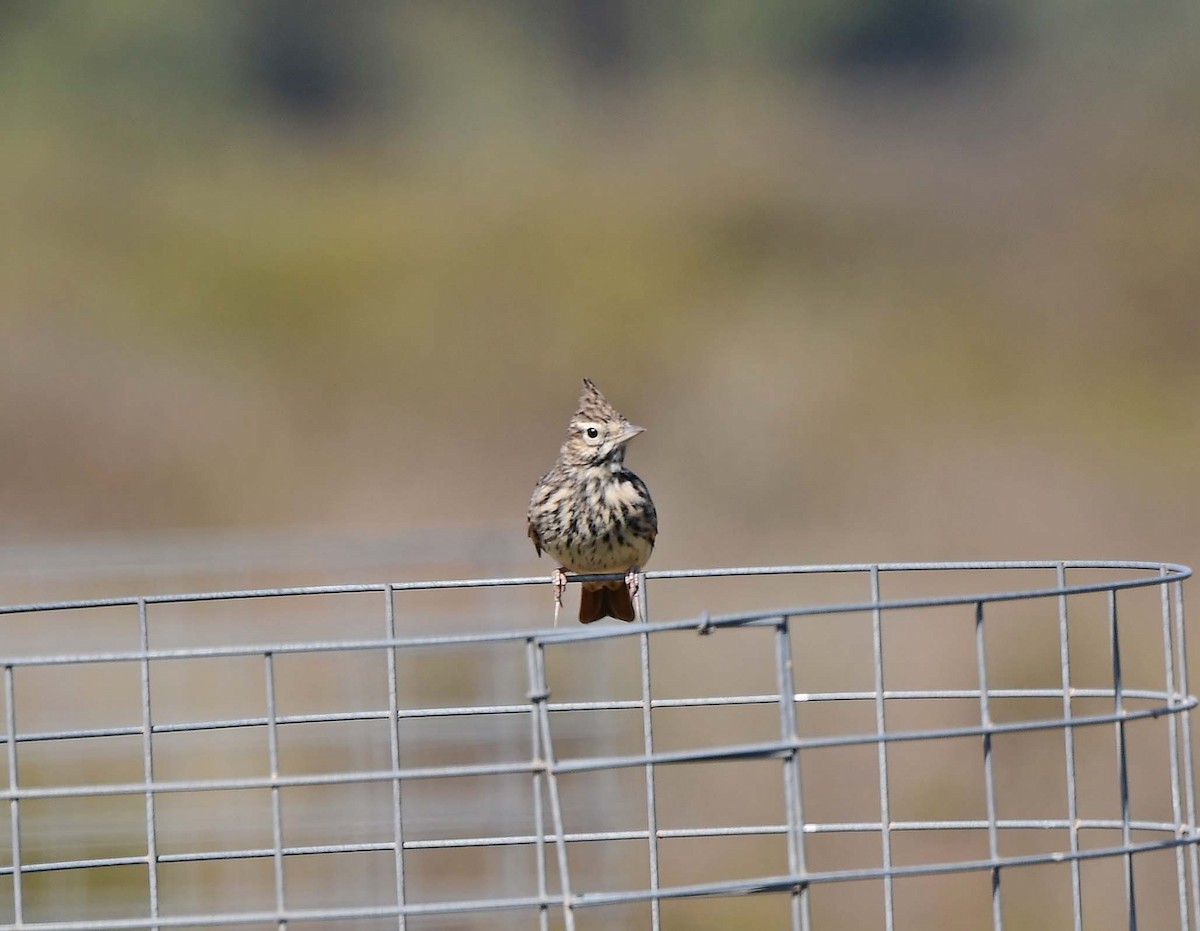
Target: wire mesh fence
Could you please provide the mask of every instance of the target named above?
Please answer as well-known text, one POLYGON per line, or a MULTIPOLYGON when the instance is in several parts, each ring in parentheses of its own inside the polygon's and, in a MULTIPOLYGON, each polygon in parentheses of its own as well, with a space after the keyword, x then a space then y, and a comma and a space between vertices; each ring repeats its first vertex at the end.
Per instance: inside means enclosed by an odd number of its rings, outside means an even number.
POLYGON ((949 927, 1200 928, 1200 901, 1183 585, 1191 570, 1161 562, 1040 562, 762 567, 646 573, 638 605, 646 624, 551 627, 547 577, 398 583, 136 597, 0 607, 4 759, 9 837, 0 836, 0 930, 200 927, 459 928, 949 927), (838 590, 842 598, 656 622, 650 605, 709 580, 786 581, 790 592, 838 590), (453 600, 468 632, 439 632, 437 610, 453 600), (517 591, 531 598, 515 606, 501 599, 517 591))

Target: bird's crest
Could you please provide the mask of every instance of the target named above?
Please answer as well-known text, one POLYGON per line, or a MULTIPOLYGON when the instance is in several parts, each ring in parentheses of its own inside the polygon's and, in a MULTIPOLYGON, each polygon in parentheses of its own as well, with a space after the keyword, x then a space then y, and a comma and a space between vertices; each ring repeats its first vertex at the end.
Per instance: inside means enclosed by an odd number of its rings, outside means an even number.
POLYGON ((591 380, 584 377, 582 390, 579 401, 579 406, 574 418, 575 421, 603 423, 608 422, 624 422, 625 418, 611 405, 591 380))

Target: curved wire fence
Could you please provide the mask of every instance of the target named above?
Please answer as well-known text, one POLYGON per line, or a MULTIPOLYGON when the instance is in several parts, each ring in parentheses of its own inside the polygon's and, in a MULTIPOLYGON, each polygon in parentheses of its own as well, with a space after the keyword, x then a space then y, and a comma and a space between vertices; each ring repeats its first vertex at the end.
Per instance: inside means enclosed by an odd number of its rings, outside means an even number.
POLYGON ((632 625, 530 626, 550 614, 546 576, 149 596, 0 607, 4 764, 10 836, 0 839, 0 931, 213 927, 547 928, 648 927, 922 928, 953 914, 955 927, 1200 928, 1200 899, 1183 587, 1189 568, 1152 562, 1035 562, 761 567, 645 573, 639 601, 642 618, 663 588, 720 579, 842 581, 862 598, 632 625), (428 629, 436 601, 510 591, 529 590, 541 610, 462 600, 465 634, 428 629), (527 629, 485 628, 494 619, 528 618, 527 629))

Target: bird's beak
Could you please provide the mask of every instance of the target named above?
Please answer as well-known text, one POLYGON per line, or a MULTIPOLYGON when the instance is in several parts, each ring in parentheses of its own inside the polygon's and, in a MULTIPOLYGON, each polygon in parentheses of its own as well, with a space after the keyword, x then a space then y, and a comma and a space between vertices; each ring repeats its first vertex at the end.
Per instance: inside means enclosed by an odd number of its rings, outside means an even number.
POLYGON ((627 424, 621 434, 616 441, 618 445, 622 445, 645 431, 645 427, 627 424))

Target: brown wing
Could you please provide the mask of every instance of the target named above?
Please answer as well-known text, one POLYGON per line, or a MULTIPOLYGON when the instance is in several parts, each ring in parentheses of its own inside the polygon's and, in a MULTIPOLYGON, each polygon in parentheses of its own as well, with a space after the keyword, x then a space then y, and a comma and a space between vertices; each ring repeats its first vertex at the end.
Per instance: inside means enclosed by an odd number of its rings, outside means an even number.
POLYGON ((652 548, 655 543, 658 530, 658 521, 656 509, 645 482, 633 473, 628 473, 628 479, 633 483, 645 500, 645 512, 642 516, 646 525, 639 533, 650 541, 652 548))
POLYGON ((531 520, 527 522, 527 533, 533 544, 537 553, 538 557, 540 557, 542 553, 542 546, 540 538, 531 520))

